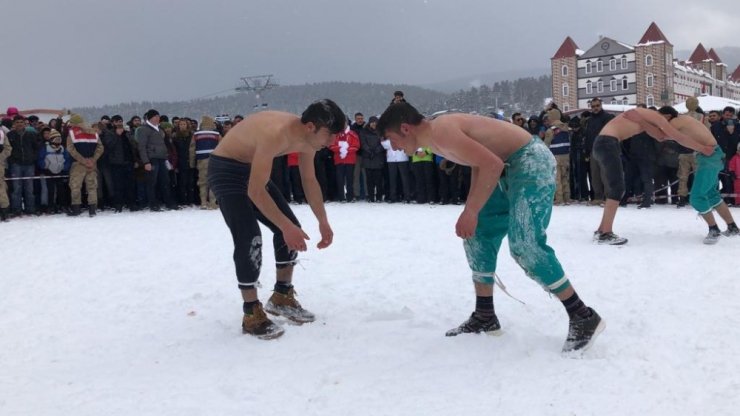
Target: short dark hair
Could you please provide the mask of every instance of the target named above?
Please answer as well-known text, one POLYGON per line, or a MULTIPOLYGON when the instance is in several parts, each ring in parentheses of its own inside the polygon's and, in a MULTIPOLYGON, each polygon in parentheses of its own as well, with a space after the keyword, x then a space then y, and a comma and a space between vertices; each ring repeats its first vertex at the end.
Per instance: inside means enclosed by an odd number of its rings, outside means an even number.
POLYGON ((663 106, 658 109, 658 113, 665 115, 670 115, 672 119, 678 117, 678 112, 671 106, 663 106))
POLYGON ((360 112, 358 112, 354 114, 354 117, 361 116, 365 117, 364 116, 364 114, 360 112))
POLYGON ((708 115, 710 115, 714 113, 715 115, 720 116, 721 116, 720 112, 716 110, 713 110, 709 111, 708 115))
POLYGON ((146 120, 150 120, 152 118, 156 116, 159 116, 160 114, 157 110, 153 109, 149 109, 145 114, 144 116, 146 120))
POLYGON ((404 97, 404 93, 402 91, 398 90, 394 92, 394 97, 397 96, 404 97))
POLYGON ((317 130, 325 126, 333 135, 344 131, 346 124, 346 117, 340 107, 333 101, 329 99, 322 99, 311 103, 301 115, 301 122, 305 124, 312 122, 315 126, 317 130))
MULTIPOLYGON (((517 112, 515 113, 513 113, 511 117, 512 122, 516 121, 517 117, 521 117, 521 113, 517 112)), ((522 119, 523 121, 523 118, 522 119)))
POLYGON ((101 116, 100 120, 104 120, 111 121, 111 119, 108 115, 104 115, 102 116, 101 116))
POLYGON ((379 120, 376 129, 381 136, 385 136, 386 131, 398 131, 402 123, 410 124, 415 126, 420 124, 425 118, 417 109, 407 102, 400 102, 392 104, 384 111, 379 120))
POLYGON ((734 115, 736 112, 735 108, 731 106, 727 106, 723 109, 723 113, 728 112, 734 115))
POLYGON ((123 119, 121 115, 117 114, 113 116, 112 115, 111 120, 112 122, 121 121, 123 121, 123 119))

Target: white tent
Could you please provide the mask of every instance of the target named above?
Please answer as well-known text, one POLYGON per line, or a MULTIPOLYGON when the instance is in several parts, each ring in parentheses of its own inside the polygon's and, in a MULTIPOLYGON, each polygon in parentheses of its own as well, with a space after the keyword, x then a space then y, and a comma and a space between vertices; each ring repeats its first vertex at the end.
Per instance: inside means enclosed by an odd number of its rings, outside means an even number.
MULTIPOLYGON (((699 105, 704 112, 706 113, 713 110, 722 111, 725 107, 730 106, 736 109, 740 108, 740 101, 730 99, 722 97, 703 95, 698 97, 699 105)), ((686 113, 688 110, 684 102, 676 105, 673 107, 680 113, 686 113)))

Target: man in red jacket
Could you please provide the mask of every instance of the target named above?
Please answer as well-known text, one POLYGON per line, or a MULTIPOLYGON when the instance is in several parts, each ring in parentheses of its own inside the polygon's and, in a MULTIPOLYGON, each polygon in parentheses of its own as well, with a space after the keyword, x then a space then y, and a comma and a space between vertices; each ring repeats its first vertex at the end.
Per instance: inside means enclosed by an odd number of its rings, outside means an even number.
POLYGON ((353 130, 347 129, 344 132, 337 134, 333 142, 329 147, 334 154, 334 163, 336 167, 337 183, 337 199, 341 202, 354 202, 353 182, 355 165, 357 160, 357 152, 360 147, 360 141, 358 135, 353 130), (345 192, 345 185, 346 187, 346 195, 345 192))

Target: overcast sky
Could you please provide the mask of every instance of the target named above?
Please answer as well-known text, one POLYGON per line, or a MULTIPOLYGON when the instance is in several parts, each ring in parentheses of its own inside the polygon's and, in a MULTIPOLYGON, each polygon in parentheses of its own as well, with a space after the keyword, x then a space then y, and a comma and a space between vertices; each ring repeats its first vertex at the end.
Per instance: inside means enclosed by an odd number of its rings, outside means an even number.
POLYGON ((0 77, 0 111, 11 105, 23 108, 111 104, 126 101, 191 99, 238 86, 240 76, 273 73, 281 84, 299 84, 334 80, 423 84, 483 73, 517 69, 549 67, 549 59, 569 34, 583 50, 591 47, 601 34, 634 45, 654 20, 677 49, 693 49, 700 40, 707 48, 740 45, 740 12, 731 13, 727 7, 704 7, 702 2, 682 0, 662 1, 624 0, 617 3, 596 1, 560 2, 533 0, 519 3, 484 0, 148 0, 19 0, 3 2, 0 29, 3 41, 2 71, 0 77))

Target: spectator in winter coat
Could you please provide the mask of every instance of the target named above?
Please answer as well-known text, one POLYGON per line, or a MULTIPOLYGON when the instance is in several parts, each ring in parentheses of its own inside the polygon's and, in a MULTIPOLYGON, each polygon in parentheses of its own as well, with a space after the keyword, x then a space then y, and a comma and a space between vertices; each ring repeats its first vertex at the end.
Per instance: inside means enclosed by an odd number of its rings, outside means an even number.
POLYGON ((733 189, 735 205, 740 207, 740 144, 738 144, 736 152, 732 157, 728 165, 728 169, 730 173, 730 176, 733 180, 733 189))
POLYGON ((393 148, 390 140, 386 139, 381 141, 381 145, 386 149, 386 154, 387 166, 389 174, 389 190, 386 196, 386 202, 393 203, 403 201, 410 203, 411 194, 410 191, 410 169, 408 157, 403 150, 393 148), (399 196, 398 187, 399 178, 400 180, 403 194, 399 196))
POLYGON ((415 195, 417 204, 425 204, 423 203, 435 204, 437 192, 435 182, 435 166, 433 160, 433 153, 430 147, 420 147, 413 153, 411 166, 414 177, 415 188, 415 195))
MULTIPOLYGON (((355 200, 359 199, 361 200, 365 198, 366 194, 366 176, 363 167, 364 150, 360 139, 360 147, 356 153, 355 168, 353 174, 353 197, 355 200)), ((366 123, 363 114, 358 112, 354 116, 355 121, 350 125, 350 129, 356 133, 359 139, 361 137, 361 132, 366 128, 366 123)))
POLYGON ((287 155, 287 163, 292 197, 292 201, 297 204, 305 203, 305 196, 301 182, 300 169, 299 153, 295 152, 287 155))
POLYGON ((547 119, 550 126, 546 135, 545 144, 549 147, 555 158, 556 162, 556 188, 554 200, 555 205, 570 204, 571 199, 570 190, 570 135, 567 125, 560 121, 561 114, 557 109, 552 109, 548 111, 547 119))
POLYGON ((189 164, 191 168, 197 168, 198 174, 198 179, 197 184, 199 191, 201 209, 217 209, 216 196, 209 190, 207 178, 210 155, 221 140, 221 136, 216 129, 216 124, 214 118, 207 116, 203 116, 200 125, 200 129, 194 133, 190 146, 189 154, 190 160, 189 164))
POLYGON ((177 200, 180 205, 188 206, 194 203, 194 189, 193 185, 194 171, 191 165, 191 144, 193 141, 193 134, 190 128, 190 124, 188 120, 183 118, 177 121, 176 126, 172 140, 178 157, 178 164, 176 168, 177 182, 177 200))
POLYGON ((599 134, 602 128, 615 117, 613 115, 603 111, 602 102, 599 98, 595 98, 590 101, 591 110, 585 130, 586 142, 586 148, 589 154, 590 168, 590 174, 591 186, 594 194, 591 203, 593 205, 598 205, 604 202, 604 184, 602 180, 604 173, 599 169, 599 165, 594 161, 592 151, 594 141, 599 134))
POLYGON ((460 205, 460 166, 454 162, 450 161, 439 155, 434 155, 439 186, 438 188, 439 194, 439 201, 441 205, 445 205, 452 203, 456 205, 460 205))
POLYGON ((585 151, 585 138, 582 127, 581 120, 578 116, 574 116, 568 123, 571 135, 570 140, 571 145, 570 150, 571 170, 572 176, 571 198, 580 201, 588 201, 589 197, 589 187, 587 179, 589 166, 586 152, 585 151))
POLYGON ((49 212, 56 214, 61 213, 61 208, 67 205, 66 196, 66 184, 65 179, 59 176, 68 174, 71 166, 72 159, 69 153, 62 144, 61 134, 57 130, 51 129, 49 136, 49 140, 42 145, 39 153, 38 162, 38 168, 42 174, 48 176, 46 179, 47 185, 47 197, 49 212))
POLYGON ((164 132, 160 128, 160 116, 157 110, 149 109, 145 115, 145 121, 136 132, 136 140, 138 144, 139 155, 143 164, 147 179, 147 197, 149 205, 151 211, 161 211, 158 194, 169 209, 178 209, 171 197, 170 188, 169 171, 167 164, 169 153, 165 140, 164 132))
MULTIPOLYGON (((724 117, 718 124, 716 131, 717 135, 715 136, 720 147, 725 154, 725 168, 720 176, 722 187, 724 193, 729 193, 729 190, 733 188, 733 180, 727 173, 727 164, 734 153, 737 146, 740 142, 740 129, 737 124, 738 120, 731 117, 724 117)), ((735 201, 733 197, 724 197, 726 203, 731 204, 735 201)), ((727 110, 723 114, 730 114, 727 110)))
POLYGON ((337 134, 333 142, 328 148, 334 153, 334 163, 336 167, 337 185, 337 199, 341 202, 354 202, 354 192, 353 185, 354 171, 356 163, 356 154, 360 147, 360 142, 359 138, 355 132, 348 128, 344 132, 337 134))
POLYGON ((33 180, 38 152, 41 143, 38 134, 26 128, 26 121, 22 116, 18 115, 13 118, 13 129, 7 133, 7 139, 12 147, 12 152, 8 160, 11 176, 14 178, 28 178, 15 181, 11 198, 11 208, 13 217, 21 215, 22 209, 25 206, 25 212, 30 215, 35 213, 35 202, 33 180))
POLYGON ((7 139, 6 132, 2 129, 0 129, 0 221, 6 221, 8 217, 8 209, 10 205, 10 202, 8 198, 7 185, 5 180, 6 162, 12 151, 12 147, 10 143, 7 139))
POLYGON ((138 209, 135 199, 133 170, 135 157, 131 136, 124 128, 123 119, 118 115, 114 115, 111 119, 113 127, 112 132, 102 137, 103 141, 103 145, 107 154, 112 177, 113 201, 114 212, 118 213, 122 212, 124 203, 127 204, 130 210, 134 211, 138 209))
POLYGON ((87 193, 88 212, 91 217, 96 215, 98 191, 97 172, 97 160, 102 156, 104 149, 97 133, 92 129, 84 124, 82 116, 75 114, 70 117, 67 144, 67 149, 70 155, 74 160, 70 169, 70 175, 69 182, 71 194, 71 207, 70 216, 79 216, 82 199, 81 190, 84 182, 87 193))
POLYGON ((385 150, 381 143, 381 139, 377 132, 376 128, 378 119, 376 116, 371 116, 367 126, 360 131, 361 148, 363 153, 362 162, 362 168, 365 172, 365 176, 367 179, 367 198, 368 202, 381 202, 383 191, 383 171, 385 163, 385 150))

